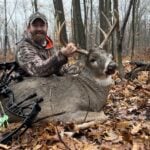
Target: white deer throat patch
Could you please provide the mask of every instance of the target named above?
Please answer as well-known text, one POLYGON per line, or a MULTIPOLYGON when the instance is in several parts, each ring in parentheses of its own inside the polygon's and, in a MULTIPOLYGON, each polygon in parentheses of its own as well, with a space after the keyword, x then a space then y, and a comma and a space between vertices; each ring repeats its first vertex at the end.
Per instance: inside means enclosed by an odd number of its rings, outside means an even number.
POLYGON ((105 78, 95 78, 96 83, 101 86, 109 86, 113 84, 114 84, 114 82, 111 75, 105 78))

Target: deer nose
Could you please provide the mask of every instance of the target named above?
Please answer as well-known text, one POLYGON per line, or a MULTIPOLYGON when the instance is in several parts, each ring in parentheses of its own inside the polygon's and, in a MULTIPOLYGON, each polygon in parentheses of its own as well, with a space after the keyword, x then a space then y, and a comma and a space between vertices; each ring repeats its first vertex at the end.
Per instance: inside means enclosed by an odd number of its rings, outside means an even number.
POLYGON ((114 62, 110 62, 107 68, 106 74, 109 75, 114 74, 116 69, 117 69, 117 64, 114 62))

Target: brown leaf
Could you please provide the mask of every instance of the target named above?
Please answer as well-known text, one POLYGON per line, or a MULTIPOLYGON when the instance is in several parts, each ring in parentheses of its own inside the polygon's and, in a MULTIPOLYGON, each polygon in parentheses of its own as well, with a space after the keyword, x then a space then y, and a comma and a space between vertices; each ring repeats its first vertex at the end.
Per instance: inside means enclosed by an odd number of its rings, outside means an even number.
POLYGON ((133 143, 132 150, 145 150, 144 144, 141 140, 137 140, 135 141, 134 139, 133 143))
POLYGON ((104 140, 108 141, 112 141, 117 139, 118 137, 118 135, 112 130, 110 130, 106 132, 106 137, 105 135, 104 140))
POLYGON ((142 83, 146 83, 146 82, 148 79, 148 72, 144 71, 141 71, 143 72, 139 72, 142 73, 138 76, 138 80, 142 83))
POLYGON ((130 92, 128 88, 126 88, 123 90, 123 95, 124 93, 125 97, 129 97, 132 96, 132 92, 130 92))
POLYGON ((135 90, 135 86, 131 85, 127 85, 127 88, 130 90, 134 91, 135 90))
POLYGON ((128 109, 128 112, 132 112, 138 109, 137 105, 133 106, 128 109))
POLYGON ((143 91, 146 95, 150 97, 150 91, 144 90, 143 91))
POLYGON ((122 121, 118 123, 117 124, 117 129, 125 130, 126 129, 130 127, 131 125, 132 124, 128 121, 122 121))
POLYGON ((133 129, 131 130, 131 134, 133 134, 133 135, 139 132, 140 131, 142 126, 141 125, 143 124, 139 123, 138 124, 134 126, 133 124, 133 129))
POLYGON ((11 147, 3 144, 0 144, 0 150, 2 148, 3 150, 7 150, 11 147))
POLYGON ((39 144, 37 145, 32 149, 35 150, 41 150, 42 146, 42 145, 39 144))

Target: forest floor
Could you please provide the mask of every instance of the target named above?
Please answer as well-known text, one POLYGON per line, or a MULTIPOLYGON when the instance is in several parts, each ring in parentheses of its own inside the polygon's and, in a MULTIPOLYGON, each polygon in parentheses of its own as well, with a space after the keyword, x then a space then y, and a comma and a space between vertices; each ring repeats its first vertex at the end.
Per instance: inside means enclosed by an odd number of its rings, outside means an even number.
MULTIPOLYGON (((76 124, 48 123, 40 123, 36 124, 31 128, 26 131, 23 135, 15 140, 15 138, 11 144, 5 145, 0 144, 0 149, 23 150, 21 149, 30 150, 92 150, 150 150, 150 85, 148 82, 148 72, 144 71, 139 73, 138 78, 131 81, 124 79, 121 81, 117 74, 114 75, 115 85, 113 85, 109 93, 107 103, 105 107, 104 106, 104 111, 108 118, 104 123, 96 123, 84 129, 78 128, 76 124)), ((19 126, 16 122, 15 124, 9 124, 7 129, 1 128, 1 132, 0 136, 5 132, 19 126)), ((132 67, 128 64, 128 59, 125 59, 124 62, 125 72, 130 71, 132 67)))

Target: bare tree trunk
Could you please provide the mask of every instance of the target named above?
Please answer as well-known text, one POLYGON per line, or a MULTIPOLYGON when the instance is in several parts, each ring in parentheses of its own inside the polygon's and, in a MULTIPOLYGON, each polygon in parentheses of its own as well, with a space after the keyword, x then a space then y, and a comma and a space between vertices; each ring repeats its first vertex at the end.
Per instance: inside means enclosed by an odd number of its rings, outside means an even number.
POLYGON ((147 30, 148 32, 148 27, 147 23, 148 17, 146 15, 144 21, 145 19, 144 28, 145 31, 142 33, 145 33, 143 37, 144 41, 144 48, 146 51, 146 49, 148 45, 148 36, 147 32, 148 34, 147 30))
POLYGON ((38 10, 38 0, 34 0, 34 11, 37 12, 38 10))
POLYGON ((61 40, 62 38, 65 43, 68 43, 67 33, 66 29, 65 18, 64 10, 62 0, 53 0, 53 2, 55 10, 55 18, 57 22, 57 27, 63 24, 64 23, 61 33, 61 40))
POLYGON ((5 14, 5 25, 4 36, 5 34, 4 41, 4 62, 6 62, 7 48, 8 39, 7 30, 7 4, 6 0, 4 0, 4 4, 5 14))
POLYGON ((123 67, 122 60, 122 45, 125 29, 130 13, 133 3, 133 0, 130 0, 130 1, 127 12, 126 11, 125 17, 123 21, 123 23, 120 29, 120 31, 118 31, 118 34, 120 34, 120 36, 117 49, 118 53, 118 64, 119 70, 121 77, 121 79, 124 75, 123 67))
MULTIPOLYGON (((111 10, 112 12, 111 7, 111 0, 106 0, 105 5, 105 13, 110 22, 112 23, 112 19, 110 18, 112 17, 111 10)), ((113 34, 112 34, 110 39, 109 40, 107 46, 106 44, 106 49, 110 54, 112 51, 111 46, 113 34)))
POLYGON ((93 5, 92 0, 90 0, 90 25, 89 29, 90 33, 90 40, 91 38, 89 48, 90 49, 94 48, 93 47, 94 38, 93 35, 93 5))
POLYGON ((86 49, 85 33, 85 28, 84 30, 83 22, 81 16, 80 0, 72 0, 73 10, 73 20, 74 24, 73 22, 74 26, 74 39, 76 44, 78 45, 82 48, 86 49))
POLYGON ((87 19, 88 21, 87 14, 87 0, 83 0, 84 8, 84 22, 85 36, 86 46, 87 48, 87 42, 88 40, 87 41, 88 35, 87 37, 88 32, 87 27, 87 19))
POLYGON ((74 40, 74 34, 75 36, 74 31, 75 31, 74 28, 75 24, 74 26, 73 15, 73 3, 72 1, 71 10, 71 32, 72 36, 71 39, 74 40))
POLYGON ((85 30, 85 34, 87 34, 87 0, 83 0, 84 10, 84 24, 85 30))
POLYGON ((136 41, 135 39, 136 43, 136 48, 140 47, 139 46, 139 39, 140 25, 140 17, 139 12, 140 0, 137 0, 135 12, 135 27, 136 37, 136 41))
MULTIPOLYGON (((131 22, 128 29, 129 31, 127 37, 127 49, 130 50, 132 43, 131 39, 132 41, 132 22, 131 22)), ((128 52, 127 55, 129 54, 128 52)))
POLYGON ((94 41, 94 38, 92 34, 93 30, 93 4, 92 0, 88 0, 85 5, 86 5, 86 10, 85 15, 86 13, 86 18, 83 20, 87 20, 85 21, 86 23, 85 27, 86 33, 85 32, 86 35, 86 48, 88 49, 92 49, 94 41), (89 13, 89 17, 88 15, 89 13), (88 25, 87 23, 88 21, 88 25))
MULTIPOLYGON (((111 47, 114 47, 115 51, 112 51, 112 53, 114 57, 115 60, 117 61, 118 56, 117 49, 118 42, 120 38, 120 30, 119 32, 120 28, 120 25, 118 20, 118 24, 117 24, 115 32, 113 34, 115 38, 113 38, 114 43, 113 41, 114 45, 111 47)), ((119 21, 119 15, 118 4, 118 0, 113 0, 113 7, 114 11, 113 9, 115 15, 115 11, 116 11, 118 15, 116 16, 119 21)))
POLYGON ((135 12, 137 0, 133 0, 133 4, 132 17, 132 41, 131 54, 131 61, 132 61, 134 54, 135 38, 135 12))
POLYGON ((94 11, 94 13, 96 18, 96 22, 95 35, 95 46, 98 46, 99 45, 100 37, 100 31, 98 27, 100 23, 99 20, 100 22, 99 18, 99 14, 98 16, 96 11, 94 11))
MULTIPOLYGON (((24 10, 25 21, 26 27, 28 22, 27 19, 28 21, 27 16, 27 9, 25 0, 22 1, 23 12, 24 10)), ((33 1, 32 3, 32 7, 35 7, 33 5, 33 1)), ((34 8, 32 9, 34 10, 34 8)), ((33 11, 33 12, 34 12, 35 11, 33 11)))
POLYGON ((15 28, 15 43, 17 43, 18 39, 18 25, 16 23, 15 28))
MULTIPOLYGON (((105 31, 106 28, 105 23, 105 19, 102 13, 106 12, 105 11, 105 6, 104 8, 105 2, 105 0, 99 0, 99 8, 100 22, 100 26, 105 32, 106 30, 105 31)), ((104 38, 102 33, 101 35, 100 33, 100 44, 102 42, 104 38)))

